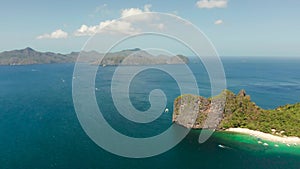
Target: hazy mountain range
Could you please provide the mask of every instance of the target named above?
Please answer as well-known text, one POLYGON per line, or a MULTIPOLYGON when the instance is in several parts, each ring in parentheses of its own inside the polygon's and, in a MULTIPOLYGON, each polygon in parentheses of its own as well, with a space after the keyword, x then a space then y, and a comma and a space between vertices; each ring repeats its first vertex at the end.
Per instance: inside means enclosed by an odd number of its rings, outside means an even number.
POLYGON ((108 65, 120 65, 118 64, 127 65, 136 65, 159 64, 179 64, 188 63, 189 59, 182 55, 173 56, 161 55, 153 55, 145 51, 138 48, 134 49, 129 49, 111 53, 105 54, 94 51, 85 52, 72 52, 68 54, 64 54, 49 52, 40 52, 28 47, 24 49, 18 50, 7 51, 0 53, 0 65, 17 65, 38 64, 61 63, 71 63, 77 61, 83 62, 87 62, 91 64, 108 65), (80 60, 77 60, 79 54, 81 55, 80 60), (100 61, 102 57, 104 57, 101 62, 100 61))

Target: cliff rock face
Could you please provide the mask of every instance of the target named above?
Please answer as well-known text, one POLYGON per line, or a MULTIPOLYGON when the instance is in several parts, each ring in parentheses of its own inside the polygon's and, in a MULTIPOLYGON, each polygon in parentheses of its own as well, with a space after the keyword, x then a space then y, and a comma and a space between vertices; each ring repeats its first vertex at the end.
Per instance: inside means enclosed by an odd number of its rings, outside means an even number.
POLYGON ((225 89, 220 95, 210 98, 205 98, 201 96, 189 95, 190 94, 180 96, 175 99, 174 103, 173 122, 188 128, 194 128, 198 129, 200 128, 207 129, 214 128, 212 129, 223 127, 219 124, 223 124, 221 122, 237 109, 245 107, 249 108, 252 106, 248 106, 248 102, 250 102, 250 98, 243 89, 236 95, 229 91, 225 89))
POLYGON ((173 122, 188 128, 210 128, 222 130, 222 129, 235 128, 246 128, 280 136, 295 136, 300 137, 300 103, 284 105, 272 110, 264 110, 251 101, 250 96, 246 94, 245 90, 241 90, 236 96, 232 91, 225 90, 219 95, 208 99, 200 96, 190 95, 182 95, 175 99, 174 103, 173 122))
POLYGON ((180 125, 184 126, 188 128, 195 128, 195 126, 199 127, 203 126, 194 122, 196 121, 200 121, 196 119, 207 115, 210 104, 209 100, 205 98, 200 96, 190 95, 182 95, 175 100, 174 105, 173 122, 175 122, 180 125))

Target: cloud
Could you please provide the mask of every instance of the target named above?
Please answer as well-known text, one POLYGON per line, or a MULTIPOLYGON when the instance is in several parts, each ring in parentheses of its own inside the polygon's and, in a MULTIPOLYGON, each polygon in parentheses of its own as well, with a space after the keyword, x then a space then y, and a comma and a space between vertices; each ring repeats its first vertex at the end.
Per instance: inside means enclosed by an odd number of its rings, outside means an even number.
POLYGON ((163 30, 165 27, 165 25, 161 23, 160 24, 156 24, 156 27, 161 30, 163 30))
POLYGON ((141 14, 145 12, 151 12, 151 9, 149 9, 153 6, 151 4, 148 4, 144 5, 144 10, 137 8, 129 8, 121 10, 121 17, 128 17, 128 16, 141 14))
POLYGON ((50 34, 46 34, 48 33, 38 36, 37 35, 37 39, 55 39, 66 38, 68 37, 68 33, 60 29, 59 29, 57 30, 56 30, 50 34))
POLYGON ((127 17, 133 15, 135 15, 143 13, 143 11, 141 9, 137 8, 130 8, 128 9, 123 9, 121 12, 121 17, 127 17))
POLYGON ((196 4, 198 8, 209 8, 207 9, 216 8, 226 8, 227 6, 227 2, 229 1, 225 0, 198 0, 196 4))
POLYGON ((112 11, 109 9, 107 4, 103 4, 101 5, 96 7, 94 11, 90 14, 89 13, 89 17, 93 18, 100 17, 104 17, 108 16, 112 14, 112 11))
POLYGON ((144 9, 136 8, 132 8, 122 9, 121 12, 121 17, 128 17, 125 19, 131 22, 150 21, 152 19, 153 19, 151 15, 152 14, 144 15, 138 15, 146 12, 151 12, 151 9, 152 5, 150 4, 146 4, 145 6, 144 4, 144 9), (128 16, 133 16, 131 17, 128 16))
POLYGON ((144 6, 144 11, 147 12, 151 12, 150 8, 153 6, 151 4, 147 4, 145 5, 144 6))
POLYGON ((107 20, 102 22, 101 21, 98 25, 92 26, 83 25, 73 34, 76 36, 90 36, 96 33, 109 33, 116 34, 114 33, 129 34, 135 34, 139 32, 138 30, 134 28, 130 22, 125 21, 107 20))
POLYGON ((138 15, 145 12, 151 12, 151 9, 152 5, 150 4, 146 4, 145 6, 144 4, 144 9, 136 8, 130 8, 122 9, 120 13, 121 18, 122 17, 127 17, 129 18, 125 18, 121 20, 108 20, 101 22, 97 25, 89 26, 85 25, 81 25, 81 27, 75 31, 74 35, 77 36, 90 36, 96 33, 110 33, 117 34, 115 33, 128 34, 135 34, 140 32, 140 29, 134 27, 134 24, 137 23, 141 22, 145 22, 145 25, 149 24, 148 25, 156 28, 157 29, 164 29, 164 24, 160 23, 159 24, 155 24, 151 23, 151 19, 153 19, 151 15, 138 15), (132 15, 137 15, 138 16, 134 16, 132 15), (134 17, 128 17, 132 16, 134 17))
POLYGON ((216 25, 218 25, 223 24, 223 20, 219 20, 221 19, 217 20, 213 23, 216 25))
POLYGON ((97 28, 98 30, 97 26, 89 26, 82 24, 84 25, 81 25, 81 27, 75 31, 77 32, 73 33, 76 35, 74 36, 81 36, 92 35, 97 32, 97 28))

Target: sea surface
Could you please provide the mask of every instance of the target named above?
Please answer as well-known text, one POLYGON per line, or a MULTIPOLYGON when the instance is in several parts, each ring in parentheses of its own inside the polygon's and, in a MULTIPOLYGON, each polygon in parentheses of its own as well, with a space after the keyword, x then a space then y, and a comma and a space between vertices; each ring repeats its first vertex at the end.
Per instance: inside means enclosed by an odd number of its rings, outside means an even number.
MULTIPOLYGON (((52 168, 67 169, 130 169, 143 168, 147 169, 164 168, 180 169, 184 168, 223 169, 300 169, 300 148, 293 146, 289 147, 283 144, 276 148, 273 143, 268 142, 269 146, 258 145, 256 139, 246 135, 221 132, 216 132, 206 143, 198 144, 199 130, 193 130, 177 145, 172 149, 162 154, 153 157, 136 159, 121 157, 110 153, 99 147, 85 134, 78 120, 74 109, 72 97, 72 83, 74 64, 46 64, 42 65, 10 66, 0 66, 0 169, 48 169, 52 168)), ((272 109, 282 105, 300 102, 300 59, 293 58, 249 57, 223 57, 223 62, 228 88, 236 93, 243 88, 261 108, 272 109)), ((138 74, 132 81, 129 89, 130 95, 130 100, 137 110, 144 111, 151 106, 148 100, 150 90, 158 88, 165 92, 169 113, 164 113, 156 120, 148 124, 138 124, 128 120, 119 114, 113 104, 110 87, 112 75, 116 67, 112 66, 99 67, 96 79, 95 92, 99 106, 105 118, 114 129, 129 136, 138 138, 154 136, 166 130, 172 123, 173 100, 180 94, 179 87, 174 79, 169 75, 158 70, 152 69, 138 74)), ((202 63, 190 63, 189 66, 196 78, 201 95, 209 97, 211 92, 209 78, 202 63)), ((183 65, 164 65, 171 69, 180 70, 183 65)))

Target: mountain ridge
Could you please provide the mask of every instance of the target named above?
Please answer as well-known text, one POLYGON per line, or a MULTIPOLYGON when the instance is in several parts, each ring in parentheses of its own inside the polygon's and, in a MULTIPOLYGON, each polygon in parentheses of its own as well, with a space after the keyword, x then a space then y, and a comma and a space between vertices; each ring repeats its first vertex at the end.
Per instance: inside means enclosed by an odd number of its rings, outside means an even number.
POLYGON ((164 55, 160 56, 156 56, 138 48, 122 50, 105 54, 94 51, 71 52, 67 54, 56 53, 52 52, 41 52, 29 47, 25 47, 27 48, 8 51, 0 52, 0 65, 17 65, 40 64, 63 63, 72 63, 77 61, 86 62, 91 64, 108 65, 131 65, 164 64, 181 64, 188 63, 189 59, 182 55, 170 56, 164 55), (79 53, 82 57, 78 60, 79 53), (98 59, 103 57, 100 63, 98 59))

